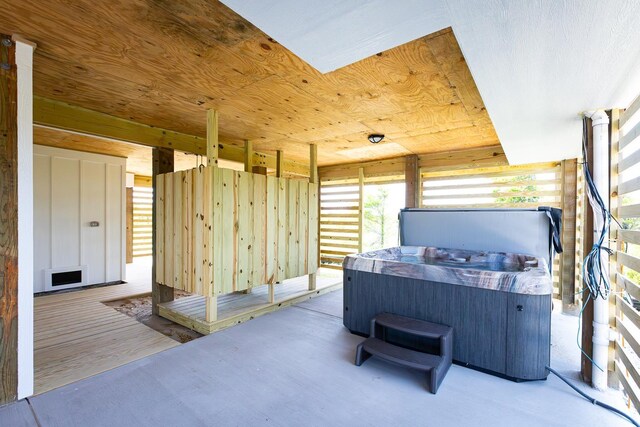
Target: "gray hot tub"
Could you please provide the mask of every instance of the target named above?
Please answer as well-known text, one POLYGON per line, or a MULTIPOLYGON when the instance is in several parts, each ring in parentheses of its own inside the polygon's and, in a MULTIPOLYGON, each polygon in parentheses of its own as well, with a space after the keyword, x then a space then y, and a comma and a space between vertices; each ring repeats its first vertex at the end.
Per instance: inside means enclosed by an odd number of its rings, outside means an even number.
POLYGON ((368 335, 370 318, 380 313, 387 312, 451 326, 455 329, 453 356, 455 362, 517 380, 545 379, 547 375, 546 367, 550 362, 550 334, 552 283, 546 259, 510 253, 407 246, 385 249, 346 257, 343 264, 344 274, 344 325, 355 334, 368 335))

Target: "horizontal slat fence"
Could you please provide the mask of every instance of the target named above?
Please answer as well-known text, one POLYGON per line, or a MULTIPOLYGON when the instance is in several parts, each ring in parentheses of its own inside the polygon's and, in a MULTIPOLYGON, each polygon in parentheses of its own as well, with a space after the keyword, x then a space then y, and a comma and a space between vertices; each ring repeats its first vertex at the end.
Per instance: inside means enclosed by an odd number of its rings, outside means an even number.
POLYGON ((320 266, 326 268, 341 269, 345 255, 362 252, 363 177, 361 172, 359 178, 336 181, 321 181, 320 192, 320 266))
POLYGON ((614 292, 609 296, 612 306, 610 321, 617 332, 617 338, 611 350, 609 369, 615 371, 629 399, 629 403, 640 411, 640 314, 637 310, 640 306, 640 233, 640 122, 640 97, 623 114, 616 110, 612 110, 612 147, 611 151, 612 191, 612 210, 622 227, 613 222, 611 237, 616 241, 616 253, 611 257, 612 287, 614 292))
POLYGON ((152 256, 152 220, 153 198, 153 189, 150 187, 133 187, 133 257, 152 256))
POLYGON ((156 181, 158 194, 157 205, 157 280, 161 284, 205 296, 225 294, 265 284, 270 284, 317 271, 318 201, 318 185, 303 180, 273 177, 211 166, 159 175, 156 181))
MULTIPOLYGON (((536 208, 540 206, 561 207, 562 185, 562 170, 560 162, 513 166, 504 166, 431 172, 421 171, 422 191, 422 207, 438 209, 483 208, 536 208)), ((555 257, 553 265, 554 297, 560 298, 559 273, 559 256, 555 257)))

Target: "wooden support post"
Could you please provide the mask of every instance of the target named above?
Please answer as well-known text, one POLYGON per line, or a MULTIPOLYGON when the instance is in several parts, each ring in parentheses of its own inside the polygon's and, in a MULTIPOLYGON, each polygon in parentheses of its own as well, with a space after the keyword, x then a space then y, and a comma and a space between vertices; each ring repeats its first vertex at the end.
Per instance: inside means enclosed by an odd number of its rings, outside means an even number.
MULTIPOLYGON (((244 153, 244 172, 253 172, 253 151, 252 142, 249 140, 245 140, 244 153)), ((239 292, 246 294, 251 294, 251 288, 243 290, 239 292)))
POLYGON ((207 142, 206 149, 207 161, 207 165, 218 165, 219 142, 218 131, 218 111, 209 109, 207 112, 207 142))
POLYGON ((157 200, 158 198, 156 180, 157 175, 174 171, 174 150, 166 148, 154 148, 152 156, 153 158, 153 171, 152 175, 153 195, 152 226, 152 285, 152 314, 159 315, 158 304, 174 300, 174 288, 157 283, 156 278, 157 257, 156 253, 157 249, 157 241, 156 224, 157 218, 156 209, 158 204, 157 200))
MULTIPOLYGON (((621 198, 618 197, 619 173, 619 162, 621 158, 619 146, 620 134, 620 109, 613 109, 611 112, 611 127, 610 170, 610 209, 614 218, 620 218, 621 198)), ((616 319, 616 315, 620 308, 616 306, 618 299, 613 296, 617 293, 621 291, 617 284, 617 275, 623 273, 623 267, 618 261, 617 252, 623 250, 623 243, 619 237, 619 227, 612 220, 612 229, 613 231, 610 235, 609 247, 616 250, 610 257, 610 274, 609 278, 612 292, 609 297, 609 324, 612 330, 617 330, 616 319)), ((610 341, 609 347, 608 380, 609 387, 615 388, 619 388, 620 382, 618 375, 614 374, 615 368, 615 361, 616 345, 615 341, 610 341)))
MULTIPOLYGON (((318 183, 317 153, 317 144, 310 144, 310 170, 309 183, 318 183)), ((309 273, 309 282, 308 289, 312 291, 316 289, 317 283, 317 279, 316 272, 309 273)), ((318 223, 317 229, 319 234, 319 223, 318 223)), ((317 216, 319 219, 319 211, 317 216)))
MULTIPOLYGON (((581 345, 583 353, 581 355, 581 372, 583 381, 590 384, 592 381, 592 363, 590 359, 593 355, 593 345, 592 341, 593 335, 593 322, 594 318, 593 301, 591 298, 584 308, 582 313, 581 338, 581 345)), ((585 197, 585 217, 583 220, 583 254, 589 253, 593 245, 593 231, 594 227, 593 212, 585 197)), ((588 118, 587 129, 587 161, 591 168, 593 164, 593 140, 591 120, 588 118)))
POLYGON ((420 206, 420 199, 421 193, 419 171, 419 159, 417 155, 409 155, 405 157, 405 208, 416 208, 420 206))
POLYGON ((278 177, 279 178, 283 176, 283 154, 281 150, 277 150, 276 155, 276 177, 278 177))
POLYGON ((245 140, 244 155, 244 171, 247 172, 252 172, 252 168, 253 164, 252 165, 253 153, 252 142, 248 140, 245 140))
POLYGON ((217 320, 217 295, 211 296, 205 296, 205 320, 208 322, 212 322, 217 320))
POLYGON ((358 197, 359 205, 358 231, 358 249, 359 253, 363 253, 363 230, 364 208, 364 168, 360 167, 358 172, 359 182, 358 180, 359 190, 359 199, 358 197))
POLYGON ((133 188, 126 188, 126 263, 133 263, 133 188))
POLYGON ((17 93, 17 71, 15 59, 15 46, 11 40, 10 36, 0 35, 0 373, 0 405, 17 400, 18 350, 18 205, 17 186, 18 182, 17 93))
MULTIPOLYGON (((207 165, 212 166, 218 166, 219 152, 218 120, 219 116, 217 110, 207 110, 207 165)), ((216 288, 221 285, 214 282, 210 289, 212 295, 205 295, 205 321, 210 322, 217 320, 217 297, 216 288)), ((215 268, 223 268, 216 264, 215 268)))
MULTIPOLYGON (((276 164, 275 175, 277 178, 281 178, 283 174, 283 154, 281 150, 276 150, 276 164)), ((275 286, 278 282, 274 283, 269 283, 269 302, 274 304, 275 300, 275 286)))
POLYGON ((576 247, 576 216, 577 208, 576 204, 577 188, 577 159, 571 159, 562 161, 562 187, 561 191, 562 221, 562 238, 563 252, 560 259, 559 284, 562 301, 562 313, 578 315, 580 309, 576 304, 576 279, 575 275, 576 247))

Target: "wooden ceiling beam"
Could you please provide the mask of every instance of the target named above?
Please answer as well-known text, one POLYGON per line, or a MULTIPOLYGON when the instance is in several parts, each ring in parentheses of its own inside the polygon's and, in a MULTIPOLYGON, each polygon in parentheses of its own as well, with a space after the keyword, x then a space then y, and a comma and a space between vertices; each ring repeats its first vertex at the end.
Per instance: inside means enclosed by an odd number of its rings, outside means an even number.
MULTIPOLYGON (((501 145, 489 147, 424 154, 418 155, 418 167, 425 171, 445 171, 472 168, 509 165, 501 145)), ((363 168, 365 177, 398 176, 405 176, 405 156, 389 158, 389 159, 324 166, 319 168, 319 173, 321 180, 340 180, 358 177, 358 169, 363 168)))
MULTIPOLYGON (((34 124, 42 127, 107 139, 132 143, 150 147, 171 148, 178 151, 207 156, 207 142, 206 138, 182 133, 147 125, 95 111, 42 97, 34 96, 34 124)), ((244 149, 228 143, 218 145, 219 158, 240 163, 244 162, 244 149)), ((271 169, 276 169, 277 162, 276 156, 257 152, 253 152, 253 164, 264 166, 271 169)), ((286 172, 292 175, 309 176, 309 167, 301 162, 285 161, 283 165, 286 172)))
POLYGON ((34 124, 41 126, 87 135, 134 143, 151 147, 169 148, 185 152, 202 155, 206 155, 206 139, 146 125, 106 114, 61 102, 34 96, 34 124))

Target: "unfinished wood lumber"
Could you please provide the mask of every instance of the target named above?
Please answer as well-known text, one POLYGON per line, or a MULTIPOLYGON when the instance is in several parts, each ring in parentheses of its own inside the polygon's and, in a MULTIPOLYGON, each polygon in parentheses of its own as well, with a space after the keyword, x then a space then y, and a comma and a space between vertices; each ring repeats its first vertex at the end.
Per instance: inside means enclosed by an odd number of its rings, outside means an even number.
MULTIPOLYGON (((248 290, 256 286, 270 284, 318 271, 318 185, 304 180, 281 178, 208 166, 157 176, 157 192, 162 208, 156 225, 158 253, 163 254, 163 264, 157 264, 157 276, 163 285, 208 297, 248 290)), ((209 315, 215 321, 215 314, 212 309, 209 315)), ((214 306, 212 299, 208 305, 214 306)))
POLYGON ((18 232, 18 204, 17 173, 18 169, 17 122, 17 77, 15 57, 15 46, 8 35, 0 35, 0 70, 0 373, 0 406, 17 399, 18 346, 18 232))
POLYGON ((165 223, 172 218, 173 211, 168 204, 172 201, 166 199, 166 194, 171 192, 173 186, 168 184, 160 174, 172 172, 174 167, 174 150, 166 148, 154 148, 152 156, 153 169, 152 184, 154 188, 152 225, 152 257, 153 261, 152 272, 152 314, 158 314, 158 303, 172 301, 174 297, 173 287, 164 285, 165 282, 170 282, 173 275, 173 270, 167 267, 171 262, 173 254, 173 233, 165 228, 165 223), (164 245, 158 245, 161 240, 164 245))

